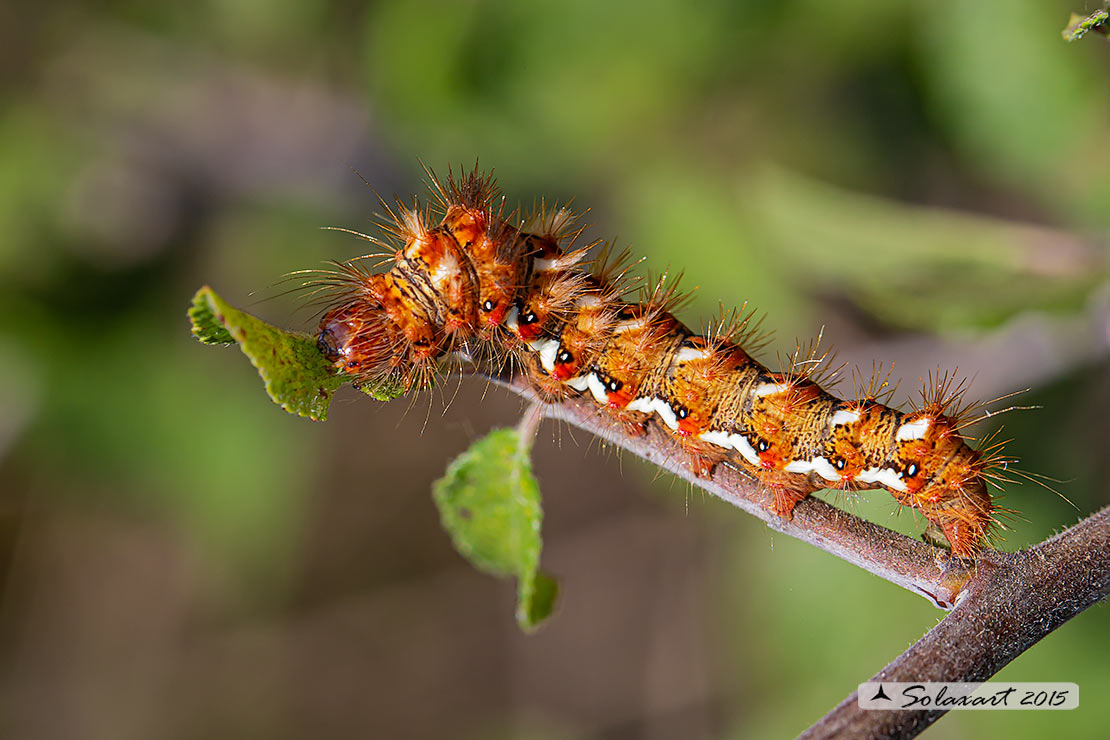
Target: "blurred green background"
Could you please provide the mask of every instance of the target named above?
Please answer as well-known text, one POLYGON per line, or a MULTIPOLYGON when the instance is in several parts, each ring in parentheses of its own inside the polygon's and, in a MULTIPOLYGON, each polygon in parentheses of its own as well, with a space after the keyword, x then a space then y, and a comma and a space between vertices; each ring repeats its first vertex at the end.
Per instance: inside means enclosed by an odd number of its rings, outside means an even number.
MULTIPOLYGON (((1014 549, 1040 540, 1109 502, 1110 46, 1096 36, 1068 46, 1058 33, 1081 4, 1041 0, 788 2, 360 2, 310 0, 0 4, 0 649, 0 727, 18 738, 377 737, 546 738, 772 738, 798 734, 944 616, 920 598, 767 529, 754 520, 564 428, 541 429, 536 460, 546 506, 544 568, 562 579, 562 601, 554 620, 533 638, 516 631, 512 587, 469 570, 441 532, 428 489, 450 458, 491 427, 516 423, 520 401, 472 380, 441 394, 381 406, 347 388, 324 425, 289 417, 269 402, 254 371, 237 351, 205 348, 190 338, 184 308, 201 283, 276 324, 310 329, 315 320, 276 284, 283 273, 362 253, 360 242, 319 225, 367 229, 376 199, 351 168, 384 194, 421 192, 419 158, 439 171, 476 161, 495 170, 511 202, 574 197, 598 236, 632 244, 653 269, 680 268, 697 292, 689 323, 749 299, 778 336, 763 359, 769 364, 821 330, 852 366, 892 363, 904 403, 930 370, 959 368, 978 399, 1030 388, 1016 403, 1042 407, 999 418, 1024 469, 1052 477, 1073 506, 1038 486, 1007 486, 1003 503, 1021 512, 1001 546, 1014 549)), ((1079 682, 1082 706, 1074 712, 952 712, 930 737, 1098 737, 1105 731, 1109 616, 1104 606, 1087 611, 1002 671, 1000 680, 1079 682)), ((876 493, 840 503, 915 536, 923 523, 876 493)))

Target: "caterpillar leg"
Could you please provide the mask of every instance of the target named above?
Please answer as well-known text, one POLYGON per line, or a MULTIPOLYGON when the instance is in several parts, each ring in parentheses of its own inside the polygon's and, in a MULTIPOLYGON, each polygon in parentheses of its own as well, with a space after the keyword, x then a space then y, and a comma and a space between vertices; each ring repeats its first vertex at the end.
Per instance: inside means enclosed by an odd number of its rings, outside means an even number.
POLYGON ((951 546, 952 553, 958 557, 973 557, 982 547, 982 542, 993 522, 993 508, 990 496, 981 480, 977 480, 971 485, 959 490, 954 490, 944 503, 944 507, 924 512, 927 518, 940 529, 951 546))
POLYGON ((644 413, 631 411, 623 408, 608 407, 608 408, 599 407, 598 412, 620 423, 626 434, 631 437, 636 438, 642 437, 647 434, 648 424, 651 417, 644 413))
POLYGON ((709 478, 716 466, 725 461, 727 457, 718 446, 705 443, 684 434, 672 432, 672 437, 686 456, 687 465, 698 478, 709 478))
POLYGON ((709 478, 717 464, 721 461, 719 458, 700 454, 695 451, 687 450, 688 463, 691 470, 697 478, 709 478))
POLYGON ((645 436, 647 433, 647 422, 630 420, 621 420, 622 426, 626 435, 632 438, 637 438, 645 436))
POLYGON ((773 483, 767 485, 772 495, 769 509, 779 517, 788 520, 792 519, 793 511, 798 502, 807 497, 810 493, 787 485, 773 483))

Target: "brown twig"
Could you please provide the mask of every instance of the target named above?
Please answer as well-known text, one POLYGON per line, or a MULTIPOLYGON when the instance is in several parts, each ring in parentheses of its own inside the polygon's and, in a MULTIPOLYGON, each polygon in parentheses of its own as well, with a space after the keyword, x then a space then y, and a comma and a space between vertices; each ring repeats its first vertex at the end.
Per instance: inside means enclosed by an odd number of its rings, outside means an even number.
MULTIPOLYGON (((1065 622, 1110 595, 1110 507, 1105 508, 1062 533, 1027 550, 1015 553, 985 552, 978 558, 977 568, 959 605, 942 621, 870 681, 926 682, 931 681, 979 682, 987 680, 1023 652, 1065 622)), ((855 691, 801 736, 805 738, 860 737, 912 738, 941 717, 948 710, 880 711, 860 710, 855 691)))

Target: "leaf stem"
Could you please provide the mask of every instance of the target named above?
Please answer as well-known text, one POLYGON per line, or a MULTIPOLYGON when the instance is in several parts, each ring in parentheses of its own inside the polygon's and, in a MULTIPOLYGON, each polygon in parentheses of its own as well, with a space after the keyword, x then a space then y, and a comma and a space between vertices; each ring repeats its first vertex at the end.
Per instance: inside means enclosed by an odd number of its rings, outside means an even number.
POLYGON ((530 450, 541 423, 546 415, 545 408, 545 404, 537 402, 532 402, 516 428, 520 439, 520 445, 523 451, 530 450))

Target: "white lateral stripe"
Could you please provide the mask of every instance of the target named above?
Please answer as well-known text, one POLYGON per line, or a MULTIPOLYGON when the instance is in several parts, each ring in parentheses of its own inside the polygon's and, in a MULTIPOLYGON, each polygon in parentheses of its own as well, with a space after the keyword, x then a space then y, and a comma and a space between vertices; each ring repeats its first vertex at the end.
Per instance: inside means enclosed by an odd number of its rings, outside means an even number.
POLYGON ((518 322, 519 310, 517 306, 513 305, 507 313, 505 319, 505 324, 510 331, 516 332, 519 326, 518 322))
POLYGON ((604 385, 596 374, 592 373, 586 377, 589 389, 596 400, 600 405, 608 405, 608 395, 604 385))
POLYGON ((667 426, 673 430, 677 430, 678 426, 678 420, 676 415, 672 408, 662 399, 655 399, 655 411, 667 426))
POLYGON ((741 434, 730 434, 729 441, 732 447, 738 451, 748 462, 754 466, 760 466, 760 461, 758 455, 746 437, 741 434))
POLYGON ((815 472, 826 480, 831 482, 840 481, 841 477, 835 468, 824 456, 819 456, 810 461, 800 460, 791 462, 784 467, 784 471, 793 473, 808 474, 811 472, 815 472))
POLYGON ((896 441, 902 441, 922 439, 926 434, 931 426, 932 420, 927 417, 923 417, 912 422, 906 422, 899 427, 896 433, 896 441))
POLYGON ((903 492, 907 490, 900 474, 893 469, 872 467, 867 470, 860 473, 855 477, 856 481, 864 483, 878 483, 898 491, 903 492))
POLYGON ((656 413, 667 426, 674 431, 678 426, 678 420, 676 414, 666 401, 660 398, 648 397, 635 399, 626 407, 630 410, 646 413, 656 413))
POLYGON ((551 339, 539 339, 529 342, 529 346, 534 350, 539 352, 541 365, 546 372, 551 373, 554 368, 556 358, 560 344, 559 340, 551 339))
POLYGON ((827 481, 834 482, 842 480, 841 474, 833 465, 830 461, 822 456, 818 456, 812 460, 812 467, 815 472, 827 481))
POLYGON ((786 392, 790 387, 786 384, 766 383, 760 385, 755 388, 754 393, 757 396, 776 395, 786 392))
POLYGON ((533 270, 537 272, 543 272, 558 268, 554 260, 542 258, 538 258, 533 261, 533 270))
POLYGON ((727 432, 719 431, 705 431, 699 435, 699 439, 729 450, 732 446, 729 441, 729 436, 727 432))
POLYGON ((835 426, 857 423, 861 420, 861 415, 859 411, 851 410, 838 410, 832 415, 831 423, 835 426))
POLYGON ((721 447, 735 449, 750 464, 758 467, 760 463, 757 453, 744 435, 736 433, 731 434, 721 431, 707 431, 700 434, 699 439, 721 447))
POLYGON ((565 382, 568 386, 580 392, 585 392, 589 386, 589 376, 577 376, 565 382))
POLYGON ((708 359, 711 355, 708 350, 688 347, 681 347, 677 352, 675 356, 675 362, 684 363, 701 359, 708 359))

